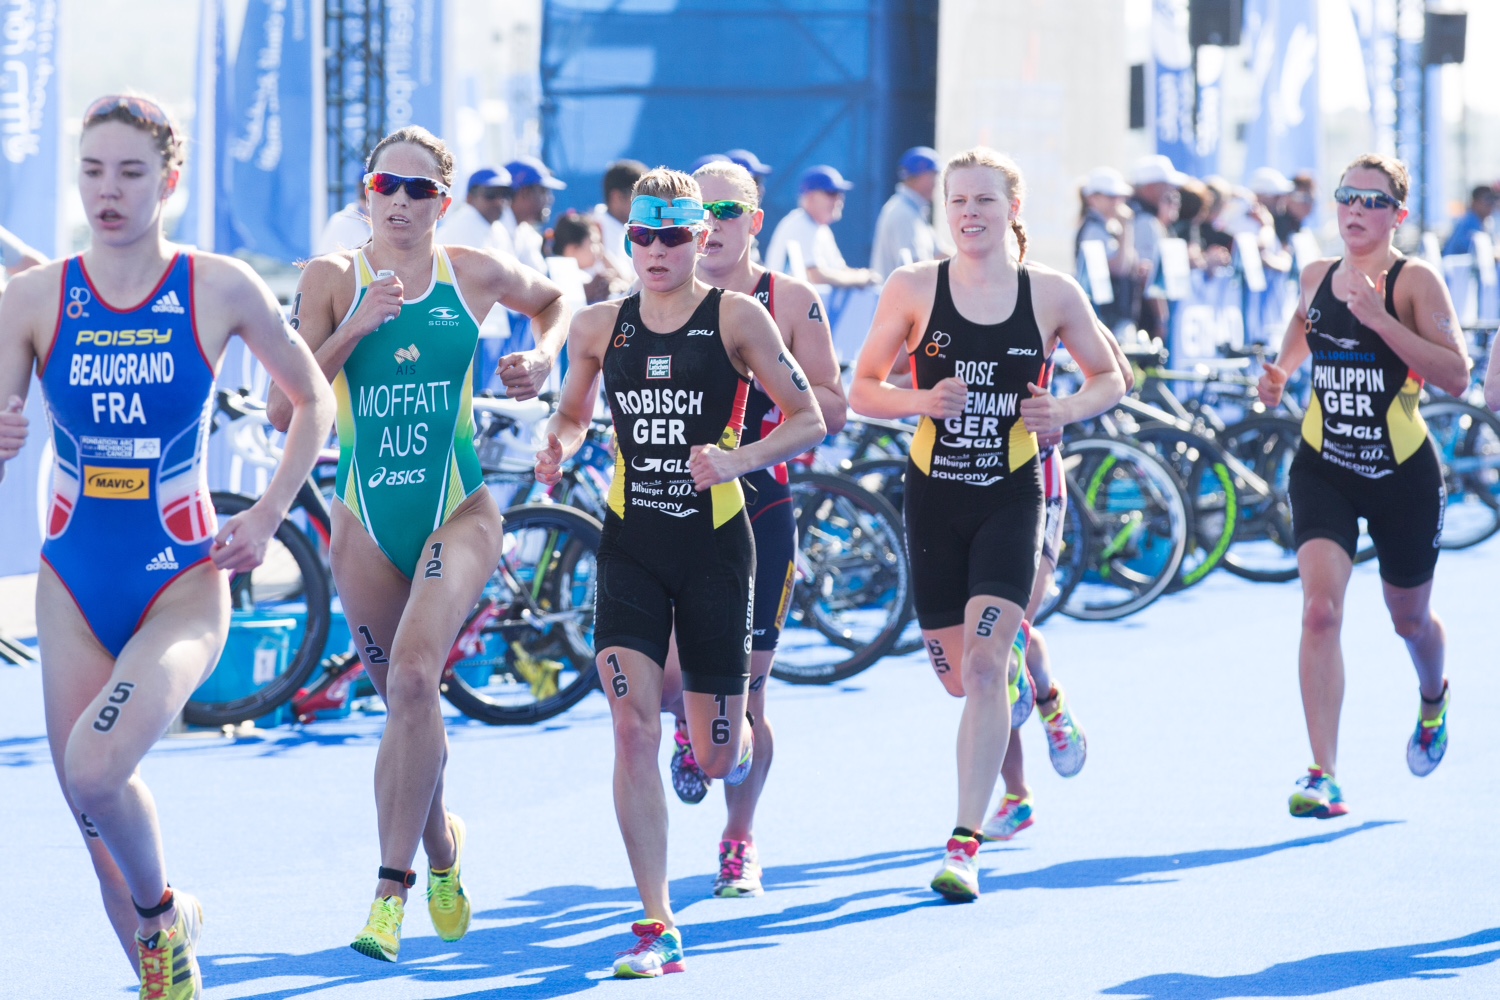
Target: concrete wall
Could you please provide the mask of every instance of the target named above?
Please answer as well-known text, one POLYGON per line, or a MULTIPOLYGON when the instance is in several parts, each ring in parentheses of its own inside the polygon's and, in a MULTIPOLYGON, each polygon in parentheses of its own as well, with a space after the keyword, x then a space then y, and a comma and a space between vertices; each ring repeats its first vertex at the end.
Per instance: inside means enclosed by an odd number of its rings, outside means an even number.
POLYGON ((1127 167, 1128 75, 1125 48, 1125 4, 1120 0, 942 0, 939 33, 937 147, 945 156, 980 143, 1011 155, 1021 167, 1030 191, 1021 211, 1030 239, 1028 257, 1072 273, 1073 239, 1078 217, 1077 181, 1099 164, 1127 167))

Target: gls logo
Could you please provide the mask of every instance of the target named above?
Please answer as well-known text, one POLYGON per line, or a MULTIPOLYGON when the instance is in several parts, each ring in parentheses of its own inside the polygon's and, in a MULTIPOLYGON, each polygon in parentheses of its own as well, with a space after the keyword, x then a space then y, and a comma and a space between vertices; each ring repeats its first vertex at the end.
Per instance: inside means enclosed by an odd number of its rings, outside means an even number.
POLYGON ((635 471, 644 472, 686 473, 690 471, 688 461, 680 459, 662 459, 634 457, 632 461, 632 467, 635 471))
POLYGON ((451 308, 442 306, 429 309, 429 326, 458 326, 459 314, 451 308))
POLYGON ((425 469, 401 470, 392 470, 388 472, 385 467, 381 467, 367 479, 367 486, 372 489, 381 486, 394 486, 420 484, 425 481, 425 469))

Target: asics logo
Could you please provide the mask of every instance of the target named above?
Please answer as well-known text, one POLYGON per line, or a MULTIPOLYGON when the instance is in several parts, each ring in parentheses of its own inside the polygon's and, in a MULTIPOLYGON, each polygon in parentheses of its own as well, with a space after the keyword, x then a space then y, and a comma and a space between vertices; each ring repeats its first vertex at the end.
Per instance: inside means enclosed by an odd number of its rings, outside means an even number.
POLYGON ((174 291, 169 291, 158 298, 151 308, 152 312, 163 313, 184 314, 185 310, 174 291))
POLYGON ((425 469, 397 470, 387 471, 386 467, 381 467, 367 479, 367 487, 372 489, 382 486, 395 486, 421 484, 425 481, 425 469))

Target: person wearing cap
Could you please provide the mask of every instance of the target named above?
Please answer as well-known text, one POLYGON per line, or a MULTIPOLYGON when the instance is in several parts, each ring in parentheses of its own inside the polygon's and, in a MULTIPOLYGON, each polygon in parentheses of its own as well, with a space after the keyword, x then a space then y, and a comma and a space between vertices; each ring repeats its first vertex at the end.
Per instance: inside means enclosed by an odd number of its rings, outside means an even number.
POLYGON ((1151 337, 1165 336, 1167 304, 1162 290, 1154 285, 1159 264, 1161 242, 1169 236, 1168 225, 1175 223, 1180 207, 1179 188, 1190 178, 1177 170, 1168 156, 1158 154, 1138 160, 1130 174, 1135 196, 1128 204, 1135 216, 1134 234, 1137 259, 1136 286, 1139 308, 1136 322, 1151 337))
POLYGON ((567 185, 555 176, 541 160, 532 156, 524 156, 504 165, 511 178, 511 200, 499 219, 510 235, 517 258, 523 263, 545 274, 547 270, 543 250, 543 229, 551 211, 555 191, 565 189, 567 185))
POLYGON ((355 197, 329 217, 319 235, 314 248, 314 257, 358 248, 370 240, 372 231, 368 210, 367 189, 361 184, 355 197))
POLYGON ((1486 184, 1473 188, 1469 210, 1456 221, 1453 230, 1441 252, 1446 256, 1472 253, 1472 242, 1474 234, 1482 232, 1494 237, 1495 233, 1493 214, 1496 202, 1496 192, 1486 184))
POLYGON ((871 255, 871 270, 884 277, 903 264, 936 259, 947 255, 939 251, 932 222, 932 200, 939 169, 938 154, 931 147, 920 146, 909 149, 902 155, 898 167, 899 182, 894 193, 883 206, 877 220, 871 255))
POLYGON ((1091 172, 1081 186, 1082 209, 1080 225, 1075 238, 1075 254, 1080 279, 1087 290, 1089 286, 1084 270, 1082 248, 1086 242, 1099 242, 1105 247, 1114 301, 1106 304, 1094 304, 1101 321, 1116 335, 1135 316, 1133 279, 1137 260, 1134 241, 1134 214, 1125 203, 1133 191, 1120 172, 1109 167, 1100 167, 1091 172))
POLYGON ((625 249, 626 229, 633 189, 636 183, 647 171, 646 164, 632 159, 622 159, 608 164, 603 176, 603 202, 595 207, 593 217, 598 225, 605 255, 617 274, 628 277, 634 274, 633 264, 625 249))
POLYGON ((773 233, 766 256, 766 264, 771 270, 790 274, 788 246, 794 243, 800 247, 806 280, 812 283, 837 287, 860 287, 878 283, 882 280, 880 275, 869 269, 848 267, 829 226, 841 218, 845 193, 854 187, 833 166, 819 165, 810 168, 803 174, 799 186, 799 205, 780 222, 773 233))
POLYGON ((747 149, 739 148, 729 150, 724 154, 730 161, 739 165, 748 171, 754 180, 757 189, 758 203, 763 204, 765 199, 766 178, 773 172, 773 168, 759 160, 755 154, 747 149))
POLYGON ((468 179, 466 203, 447 216, 437 230, 437 241, 443 244, 501 251, 508 254, 515 254, 508 231, 498 223, 502 213, 511 180, 509 173, 503 169, 484 167, 473 172, 468 179))

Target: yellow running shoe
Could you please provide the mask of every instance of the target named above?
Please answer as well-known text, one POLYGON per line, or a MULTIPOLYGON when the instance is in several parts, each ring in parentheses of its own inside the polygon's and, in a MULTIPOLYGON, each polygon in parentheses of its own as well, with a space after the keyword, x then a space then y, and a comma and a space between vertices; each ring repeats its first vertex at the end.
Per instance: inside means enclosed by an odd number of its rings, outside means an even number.
POLYGON ((174 890, 177 917, 171 929, 155 933, 148 939, 136 938, 139 956, 139 969, 141 981, 139 996, 142 1000, 195 1000, 202 996, 202 978, 195 952, 203 922, 202 908, 196 898, 174 890))
POLYGON ((404 915, 404 902, 397 896, 386 896, 374 900, 371 907, 369 919, 365 927, 351 944, 351 948, 362 954, 377 960, 395 963, 399 957, 401 926, 404 915))
POLYGON ((533 696, 538 701, 544 701, 556 696, 559 690, 558 679, 565 664, 555 660, 535 658, 517 642, 511 642, 514 668, 530 686, 533 696))
POLYGON ((451 867, 443 872, 436 871, 429 864, 428 871, 427 900, 431 921, 440 939, 446 942, 457 942, 467 933, 471 917, 471 906, 462 886, 460 876, 462 855, 466 837, 466 826, 459 816, 449 812, 447 818, 455 846, 455 858, 451 867))

